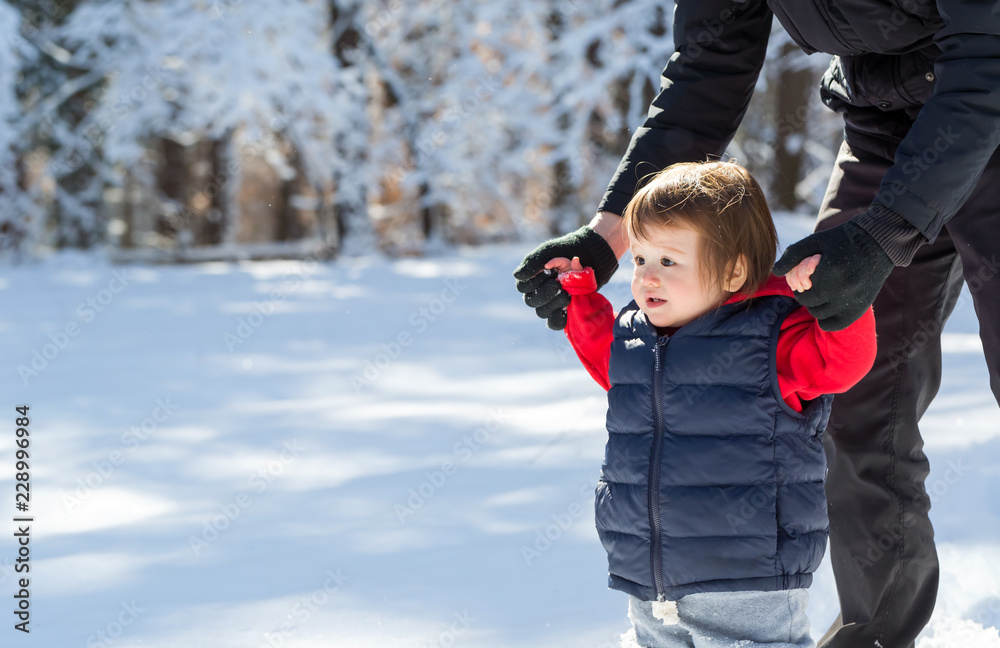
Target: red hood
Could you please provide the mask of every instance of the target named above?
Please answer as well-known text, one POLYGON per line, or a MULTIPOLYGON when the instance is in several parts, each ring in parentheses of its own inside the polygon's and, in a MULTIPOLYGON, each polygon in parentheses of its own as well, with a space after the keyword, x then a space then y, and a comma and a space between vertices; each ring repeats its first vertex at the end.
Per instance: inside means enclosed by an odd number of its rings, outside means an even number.
MULTIPOLYGON (((788 285, 784 276, 779 277, 772 274, 765 283, 752 297, 760 297, 778 295, 788 296, 794 298, 795 294, 788 285)), ((737 294, 725 302, 727 304, 742 301, 749 297, 742 294, 737 294)))

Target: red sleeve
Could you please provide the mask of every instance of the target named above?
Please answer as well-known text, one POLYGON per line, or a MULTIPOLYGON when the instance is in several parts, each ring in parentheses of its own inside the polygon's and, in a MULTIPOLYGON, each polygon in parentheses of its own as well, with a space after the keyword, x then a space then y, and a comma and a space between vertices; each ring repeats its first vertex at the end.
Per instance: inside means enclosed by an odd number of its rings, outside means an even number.
POLYGON ((592 268, 586 268, 582 271, 561 273, 559 280, 563 287, 571 296, 571 301, 567 309, 567 322, 565 334, 584 366, 593 378, 606 390, 611 387, 608 374, 611 345, 613 338, 614 311, 609 301, 603 296, 596 292, 597 286, 592 268))
POLYGON ((858 320, 844 330, 831 332, 824 331, 805 308, 801 307, 791 313, 783 322, 778 340, 777 355, 778 382, 782 397, 793 410, 802 411, 804 402, 825 394, 844 393, 863 378, 873 366, 876 350, 875 319, 871 308, 858 320))

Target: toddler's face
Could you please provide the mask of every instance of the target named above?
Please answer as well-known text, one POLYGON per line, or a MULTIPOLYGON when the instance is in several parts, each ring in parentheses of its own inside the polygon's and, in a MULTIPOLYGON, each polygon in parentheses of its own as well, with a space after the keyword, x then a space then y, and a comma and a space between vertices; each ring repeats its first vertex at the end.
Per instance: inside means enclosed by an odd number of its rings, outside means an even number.
POLYGON ((707 290, 702 280, 699 253, 700 235, 691 228, 681 225, 666 227, 647 227, 647 239, 630 241, 634 267, 634 271, 631 285, 633 297, 650 322, 656 327, 680 327, 707 313, 722 304, 730 296, 717 286, 707 290))

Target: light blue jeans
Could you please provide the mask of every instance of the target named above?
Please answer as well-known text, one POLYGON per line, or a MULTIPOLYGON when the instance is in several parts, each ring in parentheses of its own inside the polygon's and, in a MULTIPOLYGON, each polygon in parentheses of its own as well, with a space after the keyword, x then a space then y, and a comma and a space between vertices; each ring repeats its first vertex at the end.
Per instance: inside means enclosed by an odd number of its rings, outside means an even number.
POLYGON ((633 628, 623 636, 622 648, 815 648, 806 614, 808 595, 806 588, 771 592, 755 591, 695 593, 681 598, 677 602, 678 624, 668 625, 653 616, 651 603, 629 596, 629 615, 633 628))

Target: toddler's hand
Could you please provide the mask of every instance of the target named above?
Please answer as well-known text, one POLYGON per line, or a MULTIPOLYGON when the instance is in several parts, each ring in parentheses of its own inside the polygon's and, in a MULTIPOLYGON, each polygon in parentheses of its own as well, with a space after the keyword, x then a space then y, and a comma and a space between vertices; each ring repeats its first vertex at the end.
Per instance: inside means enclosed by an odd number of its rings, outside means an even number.
POLYGON ((575 271, 582 271, 583 267, 579 257, 575 257, 571 260, 563 257, 556 257, 547 262, 544 267, 547 270, 551 269, 556 271, 561 274, 566 272, 575 271))
POLYGON ((545 272, 558 272, 557 278, 563 289, 571 295, 582 295, 592 293, 598 289, 595 274, 593 268, 583 266, 579 258, 575 257, 571 260, 565 258, 557 257, 549 261, 545 266, 545 272))
POLYGON ((817 254, 804 259, 784 276, 790 288, 796 292, 803 292, 810 289, 812 285, 810 277, 816 269, 820 261, 821 255, 817 254))

